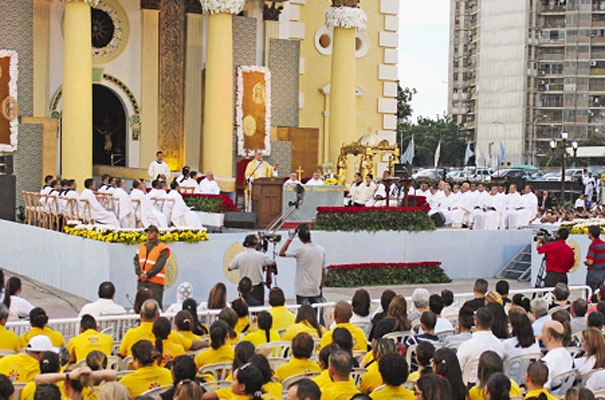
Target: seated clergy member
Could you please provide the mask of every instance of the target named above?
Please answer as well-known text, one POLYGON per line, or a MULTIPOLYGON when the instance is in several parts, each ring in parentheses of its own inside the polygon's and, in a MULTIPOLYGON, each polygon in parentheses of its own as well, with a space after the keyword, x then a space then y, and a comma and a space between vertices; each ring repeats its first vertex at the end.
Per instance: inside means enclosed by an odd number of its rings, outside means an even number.
POLYGON ((126 187, 126 181, 120 178, 116 178, 116 187, 113 192, 113 196, 114 204, 117 200, 118 204, 118 207, 116 211, 119 221, 121 228, 136 228, 134 207, 131 199, 125 189, 126 187))
POLYGON ((114 315, 125 314, 126 312, 125 308, 115 303, 114 298, 116 289, 113 283, 108 281, 101 283, 98 290, 99 299, 97 301, 84 305, 79 314, 80 319, 83 315, 88 314, 96 318, 105 315, 114 315))
POLYGON ((86 359, 89 353, 95 350, 99 350, 107 356, 111 355, 113 339, 110 335, 98 332, 98 327, 95 319, 90 315, 85 315, 81 317, 80 326, 80 334, 70 339, 68 345, 68 350, 70 354, 70 362, 79 362, 86 359))
POLYGON ((216 195, 220 194, 220 188, 218 184, 214 179, 214 175, 212 171, 208 171, 205 178, 199 183, 199 189, 202 194, 212 194, 216 195))
MULTIPOLYGON (((99 203, 94 193, 96 187, 93 178, 87 178, 84 183, 85 188, 80 195, 80 202, 87 201, 90 208, 90 216, 95 222, 111 226, 116 228, 120 228, 120 223, 114 213, 107 210, 99 203)), ((85 208, 81 209, 85 211, 85 208)))
POLYGON ((65 341, 63 335, 58 331, 53 330, 47 326, 48 320, 45 310, 37 306, 30 311, 29 316, 30 324, 32 328, 27 332, 21 336, 21 347, 25 347, 34 336, 41 335, 48 336, 54 347, 65 347, 65 341))
POLYGON ((353 365, 352 357, 350 353, 342 350, 336 350, 329 356, 329 373, 332 381, 322 387, 322 400, 349 399, 355 395, 360 393, 355 384, 354 381, 350 380, 350 375, 353 365))
POLYGON ((170 222, 176 227, 188 227, 201 228, 202 226, 199 218, 195 212, 191 211, 184 201, 178 190, 179 184, 174 180, 170 185, 171 190, 166 197, 167 200, 173 200, 173 202, 167 201, 164 204, 164 215, 170 215, 170 222))
POLYGON ((294 375, 309 372, 322 372, 318 364, 310 359, 315 349, 315 344, 313 338, 307 333, 302 332, 293 337, 291 349, 293 357, 288 363, 277 368, 275 372, 275 377, 281 382, 285 379, 294 375))
POLYGON ((322 337, 320 344, 322 348, 326 346, 332 342, 332 335, 335 328, 344 328, 348 330, 353 338, 354 342, 353 350, 360 350, 367 351, 367 339, 363 330, 349 322, 352 316, 352 308, 350 304, 344 301, 340 301, 335 305, 334 312, 334 319, 336 324, 332 330, 325 333, 322 337))

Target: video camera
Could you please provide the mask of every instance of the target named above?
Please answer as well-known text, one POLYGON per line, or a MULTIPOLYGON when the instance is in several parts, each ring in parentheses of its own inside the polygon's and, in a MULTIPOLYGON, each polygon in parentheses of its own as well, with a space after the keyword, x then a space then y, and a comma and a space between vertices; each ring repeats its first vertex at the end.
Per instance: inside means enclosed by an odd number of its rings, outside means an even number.
POLYGON ((559 240, 558 232, 551 232, 545 229, 540 229, 535 235, 533 239, 535 243, 536 241, 537 243, 538 239, 542 239, 542 243, 546 243, 553 242, 559 240))

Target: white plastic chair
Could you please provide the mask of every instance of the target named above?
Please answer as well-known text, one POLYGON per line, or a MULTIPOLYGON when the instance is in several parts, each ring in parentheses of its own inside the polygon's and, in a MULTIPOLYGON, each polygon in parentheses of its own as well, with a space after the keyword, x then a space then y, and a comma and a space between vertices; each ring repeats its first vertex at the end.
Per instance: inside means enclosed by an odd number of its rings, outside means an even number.
POLYGON ((21 394, 23 390, 27 383, 23 382, 21 383, 13 383, 14 391, 15 389, 12 399, 14 400, 18 400, 21 398, 21 394))
POLYGON ((529 353, 527 354, 522 354, 510 357, 504 360, 504 366, 503 370, 505 375, 514 380, 517 384, 521 385, 524 384, 524 377, 527 369, 530 363, 534 360, 538 360, 542 358, 542 353, 529 353))
POLYGON ((172 388, 172 384, 168 385, 163 385, 149 390, 141 394, 141 396, 156 396, 172 388))
POLYGON ((365 368, 353 368, 353 369, 350 376, 354 381, 356 386, 359 386, 361 382, 361 376, 367 372, 367 369, 365 368))
POLYGON ((557 397, 564 395, 567 390, 572 387, 577 376, 577 369, 573 369, 568 371, 558 374, 552 377, 551 382, 551 394, 557 397), (553 388, 553 385, 557 385, 557 386, 553 388))
POLYGON ((296 374, 284 379, 282 382, 282 386, 284 391, 288 391, 286 390, 293 384, 300 380, 307 378, 307 379, 311 379, 317 376, 321 373, 317 372, 306 372, 304 373, 296 374))
POLYGON ((353 325, 361 329, 364 333, 367 339, 368 338, 369 338, 372 327, 373 326, 371 322, 360 321, 358 322, 354 322, 353 325))
POLYGON ((207 382, 200 385, 206 392, 214 391, 225 388, 230 388, 231 386, 231 382, 222 380, 221 381, 217 381, 207 382))
POLYGON ((385 334, 383 338, 392 340, 398 345, 404 345, 406 340, 411 336, 413 336, 412 332, 410 331, 396 331, 398 332, 393 332, 385 334))
POLYGON ((438 339, 443 342, 448 336, 454 335, 455 331, 453 329, 451 330, 447 330, 436 333, 436 336, 440 338, 438 339))
POLYGON ((291 353, 290 349, 291 345, 291 341, 274 341, 276 342, 265 343, 257 346, 256 351, 258 354, 262 354, 268 357, 274 357, 289 358, 291 357, 291 353))
POLYGON ((462 377, 465 384, 473 383, 477 383, 475 382, 471 382, 470 379, 471 372, 477 370, 478 366, 479 359, 477 358, 472 360, 467 361, 465 365, 464 365, 462 377))
POLYGON ((288 363, 289 361, 288 359, 280 357, 268 357, 267 359, 273 371, 277 370, 277 368, 288 363))
POLYGON ((232 366, 232 362, 219 362, 200 367, 199 371, 202 376, 206 374, 210 374, 214 377, 215 381, 224 381, 231 373, 232 366))
POLYGON ((594 391, 593 393, 596 400, 604 400, 605 398, 605 390, 597 390, 599 391, 594 391))

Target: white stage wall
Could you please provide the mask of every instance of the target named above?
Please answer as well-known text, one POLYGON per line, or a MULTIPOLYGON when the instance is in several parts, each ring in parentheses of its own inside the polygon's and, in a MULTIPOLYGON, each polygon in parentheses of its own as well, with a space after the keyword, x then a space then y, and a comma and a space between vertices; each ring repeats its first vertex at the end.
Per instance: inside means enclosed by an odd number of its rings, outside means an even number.
MULTIPOLYGON (((585 285, 587 269, 584 263, 589 246, 591 242, 589 239, 587 234, 583 235, 570 235, 567 241, 580 255, 578 264, 576 269, 572 272, 568 274, 568 283, 571 285, 585 285)), ((540 267, 542 261, 543 255, 538 254, 535 243, 532 243, 532 259, 531 280, 532 288, 535 284, 540 267)))
MULTIPOLYGON (((375 262, 441 261, 443 269, 453 279, 491 277, 532 239, 532 231, 482 231, 439 230, 431 232, 379 232, 374 234, 365 232, 312 232, 312 240, 326 249, 328 264, 375 262)), ((98 284, 105 280, 112 280, 117 287, 116 302, 129 307, 126 292, 133 297, 136 289, 133 260, 136 249, 135 245, 112 244, 90 240, 12 222, 0 220, 0 248, 3 254, 1 267, 91 300, 96 299, 98 284)), ((164 303, 168 305, 175 301, 176 287, 183 281, 190 281, 195 288, 194 297, 199 301, 205 301, 209 290, 214 283, 221 281, 227 285, 229 301, 237 296, 236 282, 231 282, 223 269, 224 256, 236 243, 241 243, 248 232, 223 234, 210 234, 210 241, 193 244, 185 243, 173 243, 169 244, 178 264, 178 275, 175 284, 165 292, 164 303)), ((294 298, 293 284, 295 264, 293 259, 278 258, 278 283, 284 290, 288 298, 294 298)), ((301 243, 296 239, 291 248, 301 243)), ((284 231, 282 237, 287 238, 284 231)))

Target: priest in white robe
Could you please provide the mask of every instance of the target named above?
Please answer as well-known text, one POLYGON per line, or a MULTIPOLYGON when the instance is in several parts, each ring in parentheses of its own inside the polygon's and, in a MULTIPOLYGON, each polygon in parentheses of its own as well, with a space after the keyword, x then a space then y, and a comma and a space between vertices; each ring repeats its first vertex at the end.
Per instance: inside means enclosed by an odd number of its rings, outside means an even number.
POLYGON ((136 223, 135 222, 134 208, 130 196, 125 192, 126 182, 122 179, 117 177, 116 182, 116 186, 117 186, 113 192, 114 205, 118 205, 115 210, 120 224, 120 227, 125 228, 135 228, 136 223))
POLYGON ((216 195, 220 194, 220 188, 218 184, 214 179, 214 175, 212 171, 208 171, 205 178, 200 182, 199 186, 201 194, 209 194, 216 195))
POLYGON ((69 218, 73 218, 80 219, 79 202, 79 195, 76 191, 77 187, 77 183, 74 179, 70 179, 67 183, 66 187, 60 191, 59 196, 59 210, 61 213, 69 218))
POLYGON ((87 178, 84 183, 85 188, 80 195, 80 203, 84 205, 83 201, 87 201, 89 205, 91 214, 90 216, 95 222, 111 226, 117 228, 121 227, 118 220, 114 213, 107 210, 100 204, 96 197, 94 192, 95 188, 95 183, 93 178, 87 178))
POLYGON ((200 220, 197 214, 189 209, 178 190, 178 183, 174 180, 170 185, 171 190, 167 195, 164 207, 164 214, 170 215, 170 222, 176 227, 183 227, 202 228, 200 220))
POLYGON ((152 180, 161 179, 168 180, 171 174, 170 169, 167 164, 163 161, 164 156, 162 151, 158 151, 156 154, 156 160, 152 161, 149 166, 148 170, 148 174, 152 180))
POLYGON ((458 228, 463 227, 463 225, 467 226, 467 227, 472 225, 473 216, 472 212, 475 206, 475 195, 470 190, 470 186, 468 183, 464 183, 461 188, 459 196, 457 200, 457 204, 452 211, 452 227, 458 228))
POLYGON ((533 192, 531 186, 526 185, 524 189, 524 193, 521 197, 521 202, 515 209, 508 212, 507 217, 508 225, 509 229, 518 229, 528 225, 530 220, 536 216, 538 208, 538 201, 537 197, 533 192))
POLYGON ((476 197, 475 205, 473 209, 473 229, 478 230, 482 230, 486 229, 486 220, 485 215, 488 209, 491 204, 490 193, 487 192, 484 184, 479 184, 476 197))
POLYGON ((163 213, 155 208, 150 198, 146 193, 145 188, 141 182, 136 179, 133 183, 133 188, 130 194, 131 201, 139 201, 140 216, 141 222, 144 227, 151 225, 155 225, 163 229, 167 228, 167 220, 163 213))
POLYGON ((373 205, 373 197, 377 189, 377 186, 373 180, 372 174, 367 174, 364 179, 364 182, 357 186, 355 190, 354 194, 351 200, 353 206, 366 206, 366 204, 373 205))

